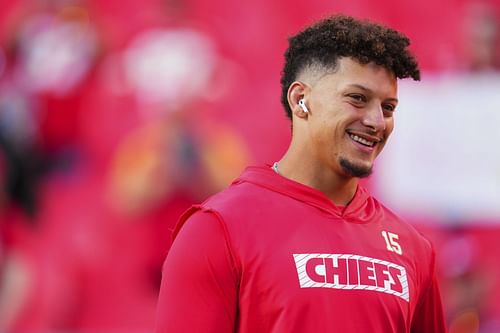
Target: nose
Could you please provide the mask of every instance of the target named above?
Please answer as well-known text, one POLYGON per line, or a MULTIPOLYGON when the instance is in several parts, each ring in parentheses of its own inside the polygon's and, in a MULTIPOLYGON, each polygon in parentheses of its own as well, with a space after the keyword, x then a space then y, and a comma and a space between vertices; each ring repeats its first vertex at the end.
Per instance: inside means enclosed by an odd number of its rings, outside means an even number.
POLYGON ((386 124, 382 108, 380 105, 373 105, 366 109, 364 116, 363 114, 362 123, 363 125, 369 128, 374 132, 378 132, 386 130, 386 124))

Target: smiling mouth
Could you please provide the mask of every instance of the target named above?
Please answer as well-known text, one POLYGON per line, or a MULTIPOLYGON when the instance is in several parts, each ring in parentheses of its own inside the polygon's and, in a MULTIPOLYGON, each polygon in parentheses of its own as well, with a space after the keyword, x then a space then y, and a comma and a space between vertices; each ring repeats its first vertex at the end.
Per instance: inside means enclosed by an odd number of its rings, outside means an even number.
POLYGON ((377 142, 375 141, 368 140, 364 138, 358 136, 354 134, 349 133, 349 135, 352 140, 361 144, 368 147, 374 147, 377 142))

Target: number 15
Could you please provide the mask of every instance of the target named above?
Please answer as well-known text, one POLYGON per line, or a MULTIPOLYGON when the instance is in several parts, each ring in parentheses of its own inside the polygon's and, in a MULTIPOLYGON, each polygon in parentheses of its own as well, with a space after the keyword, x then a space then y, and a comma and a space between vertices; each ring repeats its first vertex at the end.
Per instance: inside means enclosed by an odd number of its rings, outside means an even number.
POLYGON ((381 233, 385 240, 387 248, 388 251, 394 252, 400 255, 402 254, 402 250, 400 245, 397 241, 399 237, 398 235, 390 232, 382 231, 381 233))

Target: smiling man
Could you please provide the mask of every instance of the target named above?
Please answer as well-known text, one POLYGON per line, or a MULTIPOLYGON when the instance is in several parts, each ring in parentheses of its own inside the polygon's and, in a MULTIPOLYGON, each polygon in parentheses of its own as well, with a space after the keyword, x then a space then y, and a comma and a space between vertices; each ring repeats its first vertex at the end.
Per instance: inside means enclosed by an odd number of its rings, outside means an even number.
POLYGON ((189 332, 300 332, 441 333, 446 331, 435 273, 435 254, 430 242, 371 196, 359 183, 359 178, 370 175, 375 160, 385 145, 393 129, 397 98, 397 79, 409 77, 418 80, 420 74, 416 60, 408 51, 409 40, 400 33, 379 25, 343 16, 334 16, 307 28, 289 40, 282 77, 282 103, 292 123, 292 139, 287 153, 271 166, 250 167, 224 191, 191 208, 182 216, 174 233, 174 242, 165 262, 157 316, 156 333, 189 332))

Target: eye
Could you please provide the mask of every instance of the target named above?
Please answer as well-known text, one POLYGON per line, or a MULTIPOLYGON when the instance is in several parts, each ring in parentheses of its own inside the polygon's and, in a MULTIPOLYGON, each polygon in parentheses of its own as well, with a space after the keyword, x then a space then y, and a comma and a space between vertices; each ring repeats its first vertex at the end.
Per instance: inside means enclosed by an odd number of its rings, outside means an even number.
POLYGON ((349 97, 352 100, 356 103, 365 103, 367 100, 366 96, 361 94, 350 94, 349 97))
POLYGON ((384 117, 388 118, 392 117, 396 108, 396 106, 392 104, 384 104, 382 105, 384 117))
POLYGON ((396 107, 395 105, 391 104, 383 104, 382 106, 384 111, 393 112, 395 111, 396 107))

